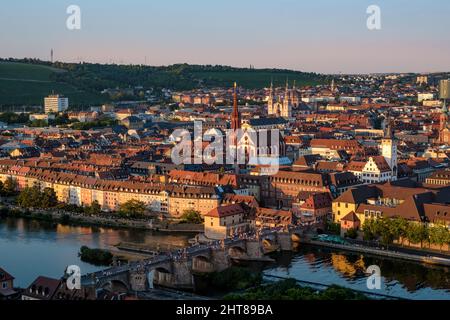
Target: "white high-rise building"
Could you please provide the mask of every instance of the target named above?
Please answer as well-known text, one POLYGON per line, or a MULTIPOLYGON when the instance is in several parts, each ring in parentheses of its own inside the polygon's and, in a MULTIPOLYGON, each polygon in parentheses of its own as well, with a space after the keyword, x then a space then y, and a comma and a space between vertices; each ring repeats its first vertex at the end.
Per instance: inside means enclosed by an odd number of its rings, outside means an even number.
POLYGON ((69 108, 69 103, 68 98, 64 97, 61 95, 50 95, 44 99, 44 107, 45 113, 57 113, 65 111, 69 108))
POLYGON ((450 79, 446 80, 441 80, 440 83, 440 99, 445 100, 450 100, 450 79))

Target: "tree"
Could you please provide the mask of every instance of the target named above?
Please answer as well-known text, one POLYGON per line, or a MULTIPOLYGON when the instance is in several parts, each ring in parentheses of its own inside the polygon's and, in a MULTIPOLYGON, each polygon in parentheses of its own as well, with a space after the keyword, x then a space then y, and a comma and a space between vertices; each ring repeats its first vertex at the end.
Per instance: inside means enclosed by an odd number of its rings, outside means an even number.
POLYGON ((45 208, 43 209, 51 208, 55 207, 58 203, 57 196, 53 188, 45 188, 41 195, 40 196, 40 208, 45 208))
POLYGON ((362 228, 364 241, 365 240, 368 241, 372 241, 376 239, 377 238, 376 221, 371 219, 367 219, 369 220, 366 220, 362 228))
POLYGON ((113 257, 112 253, 106 250, 100 249, 92 249, 86 246, 82 246, 80 249, 79 256, 82 261, 86 262, 91 263, 97 266, 106 266, 111 265, 113 261, 113 257))
POLYGON ((49 124, 46 120, 40 119, 36 119, 32 121, 31 121, 28 126, 31 127, 37 128, 41 128, 48 127, 49 125, 49 124))
POLYGON ((202 224, 204 220, 200 213, 198 211, 192 210, 185 210, 181 218, 183 222, 187 223, 198 224, 202 224))
POLYGON ((393 232, 395 239, 400 240, 402 247, 404 241, 407 236, 407 235, 409 224, 407 220, 403 218, 399 217, 400 218, 393 218, 392 229, 393 227, 393 232))
POLYGON ((431 243, 437 245, 439 245, 441 251, 444 244, 448 243, 450 240, 450 233, 446 226, 442 225, 436 225, 430 228, 429 229, 429 238, 431 243))
POLYGON ((121 215, 128 216, 141 216, 145 214, 146 208, 145 203, 132 199, 134 200, 130 200, 125 203, 121 204, 119 207, 119 212, 121 215))
POLYGON ((21 207, 28 208, 40 208, 44 209, 53 208, 58 204, 57 197, 55 191, 51 188, 46 188, 42 193, 37 185, 30 188, 28 187, 21 191, 17 198, 17 202, 21 207))
POLYGON ((87 214, 94 215, 98 215, 101 211, 101 207, 98 201, 96 200, 93 202, 92 202, 91 206, 86 206, 84 212, 87 214))
POLYGON ((17 197, 17 201, 18 205, 25 208, 29 208, 32 206, 31 195, 31 189, 29 188, 25 188, 24 190, 20 192, 19 196, 17 197))
POLYGON ((341 225, 338 223, 329 222, 327 225, 327 231, 333 234, 339 235, 341 231, 341 225))
POLYGON ((357 230, 353 228, 349 229, 346 233, 345 236, 351 239, 356 239, 358 235, 358 234, 357 230))
POLYGON ((15 180, 11 177, 8 177, 3 186, 3 194, 7 196, 10 196, 16 193, 17 189, 17 184, 15 180))
POLYGON ((426 226, 420 223, 410 223, 408 229, 407 233, 407 237, 410 242, 411 243, 415 244, 419 244, 420 243, 422 249, 423 245, 423 241, 429 240, 428 230, 426 226))

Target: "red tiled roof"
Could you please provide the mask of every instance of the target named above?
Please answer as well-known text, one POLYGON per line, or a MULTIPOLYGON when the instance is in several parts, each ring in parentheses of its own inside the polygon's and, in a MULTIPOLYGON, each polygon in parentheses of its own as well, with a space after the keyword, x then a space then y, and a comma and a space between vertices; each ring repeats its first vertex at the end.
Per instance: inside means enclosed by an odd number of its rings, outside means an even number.
POLYGON ((246 212, 245 211, 240 204, 231 204, 233 205, 221 206, 210 211, 206 216, 211 217, 216 217, 220 218, 230 216, 243 214, 246 212))
POLYGON ((359 222, 360 222, 360 220, 357 216, 353 210, 352 212, 351 212, 341 219, 342 221, 359 222))
POLYGON ((14 277, 4 270, 5 269, 0 268, 0 282, 3 281, 15 280, 14 279, 14 277))

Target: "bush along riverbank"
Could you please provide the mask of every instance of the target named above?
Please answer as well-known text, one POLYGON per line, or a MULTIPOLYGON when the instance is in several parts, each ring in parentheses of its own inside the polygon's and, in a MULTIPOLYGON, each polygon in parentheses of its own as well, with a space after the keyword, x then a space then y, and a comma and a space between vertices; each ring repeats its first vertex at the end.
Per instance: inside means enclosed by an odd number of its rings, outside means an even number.
POLYGON ((79 254, 80 259, 84 262, 90 263, 97 266, 109 266, 112 264, 113 260, 113 256, 109 251, 98 249, 92 249, 85 246, 81 246, 79 254))
POLYGON ((235 293, 226 295, 223 299, 230 300, 308 300, 370 300, 369 298, 362 294, 349 289, 336 286, 331 286, 322 292, 309 287, 303 287, 298 284, 295 279, 287 279, 274 283, 262 285, 249 289, 242 293, 235 293))
POLYGON ((170 221, 160 222, 152 222, 152 219, 139 219, 124 217, 119 215, 105 214, 101 213, 96 215, 73 212, 55 209, 50 209, 46 212, 43 210, 26 209, 18 207, 2 207, 0 210, 0 218, 18 218, 31 219, 76 226, 119 228, 145 230, 177 233, 182 232, 191 234, 203 232, 203 225, 171 222, 170 221))
POLYGON ((224 294, 230 292, 243 290, 262 284, 262 274, 253 272, 248 269, 234 266, 221 272, 215 272, 207 274, 196 275, 196 292, 202 294, 209 294, 212 292, 220 293, 224 294))
POLYGON ((0 207, 0 217, 3 218, 17 218, 30 219, 49 222, 60 222, 55 220, 53 215, 49 213, 37 212, 33 212, 29 210, 25 209, 11 209, 6 207, 2 207, 1 209, 0 207))
POLYGON ((261 272, 256 272, 246 268, 234 266, 224 271, 211 273, 210 274, 197 276, 196 281, 196 293, 210 295, 213 291, 217 295, 222 294, 223 298, 227 300, 369 300, 369 298, 363 294, 350 289, 337 286, 331 286, 324 290, 318 290, 308 287, 300 286, 295 279, 288 279, 268 284, 263 282, 263 276, 261 272))

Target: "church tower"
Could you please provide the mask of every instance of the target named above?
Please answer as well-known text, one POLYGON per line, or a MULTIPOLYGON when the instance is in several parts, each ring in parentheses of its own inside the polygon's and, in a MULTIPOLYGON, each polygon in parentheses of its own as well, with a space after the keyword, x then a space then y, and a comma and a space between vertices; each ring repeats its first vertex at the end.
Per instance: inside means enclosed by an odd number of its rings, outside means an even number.
POLYGON ((450 143, 450 132, 448 123, 449 117, 449 111, 445 101, 444 99, 444 104, 442 110, 440 118, 440 119, 439 142, 442 144, 446 144, 450 143))
POLYGON ((291 118, 292 116, 292 106, 290 98, 289 87, 288 80, 286 83, 286 86, 284 98, 281 113, 280 111, 280 116, 284 118, 291 118))
POLYGON ((393 124, 389 116, 388 120, 388 124, 386 129, 384 138, 382 139, 381 146, 382 155, 390 167, 392 172, 392 181, 396 181, 397 179, 398 168, 397 147, 397 142, 395 138, 393 128, 393 124))
POLYGON ((238 107, 237 87, 237 83, 235 81, 234 86, 234 96, 233 111, 231 119, 231 127, 233 130, 237 130, 241 128, 241 118, 238 107))
POLYGON ((332 93, 336 93, 336 89, 337 89, 335 84, 335 80, 333 79, 332 78, 331 87, 330 89, 332 93))
POLYGON ((299 100, 299 98, 296 86, 296 82, 294 79, 293 89, 292 87, 291 96, 291 100, 292 104, 294 107, 298 107, 300 103, 299 100))
POLYGON ((268 100, 268 115, 271 115, 276 113, 276 111, 274 109, 274 98, 273 85, 273 81, 272 79, 271 83, 268 100))

